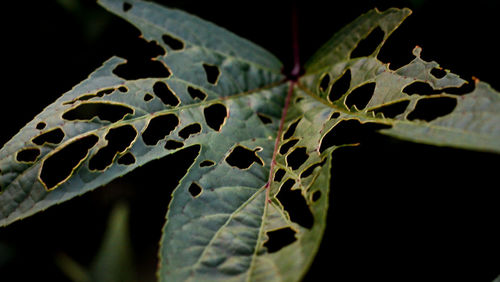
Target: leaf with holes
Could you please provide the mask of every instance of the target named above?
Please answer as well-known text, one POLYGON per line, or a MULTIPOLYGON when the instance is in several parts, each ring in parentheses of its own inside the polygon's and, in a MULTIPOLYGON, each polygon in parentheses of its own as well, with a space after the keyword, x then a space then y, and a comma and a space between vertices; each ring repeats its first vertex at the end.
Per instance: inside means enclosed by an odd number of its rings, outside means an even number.
POLYGON ((256 281, 297 281, 305 274, 317 251, 326 225, 332 152, 340 147, 354 145, 364 140, 362 134, 349 134, 363 130, 378 130, 382 133, 417 142, 499 152, 500 95, 483 82, 468 83, 451 72, 441 70, 437 63, 421 60, 419 47, 414 50, 415 60, 395 71, 377 59, 377 54, 388 37, 411 12, 406 9, 373 10, 363 15, 336 34, 306 65, 304 76, 289 81, 282 73, 282 64, 270 53, 222 28, 186 13, 143 1, 99 0, 102 6, 136 26, 142 33, 143 38, 159 49, 157 57, 140 67, 149 69, 145 73, 130 72, 138 63, 113 56, 86 79, 49 106, 7 143, 0 151, 0 225, 6 225, 103 185, 149 162, 184 149, 193 150, 196 155, 189 169, 172 195, 160 245, 159 280, 164 281, 206 281, 221 280, 256 281))
POLYGON ((389 36, 410 13, 407 9, 402 10, 390 9, 384 12, 373 10, 363 15, 340 31, 316 53, 306 65, 306 73, 300 80, 300 90, 317 98, 327 105, 336 109, 338 113, 335 124, 348 120, 355 120, 363 124, 375 122, 387 126, 379 131, 398 138, 416 142, 500 153, 500 95, 487 84, 476 79, 469 82, 450 72, 444 70, 435 62, 425 62, 420 56, 422 49, 417 46, 413 51, 415 58, 410 63, 395 70, 390 69, 389 64, 378 61, 377 56, 382 46, 389 36))

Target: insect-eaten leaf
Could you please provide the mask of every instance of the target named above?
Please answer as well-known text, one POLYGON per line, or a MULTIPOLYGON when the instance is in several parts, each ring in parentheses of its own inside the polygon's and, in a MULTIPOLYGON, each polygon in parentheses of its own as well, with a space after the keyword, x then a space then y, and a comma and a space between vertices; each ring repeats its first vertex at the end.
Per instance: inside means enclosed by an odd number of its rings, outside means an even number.
POLYGON ((377 58, 386 40, 411 12, 407 9, 370 10, 338 32, 306 63, 300 77, 287 80, 282 63, 268 51, 216 25, 181 11, 167 8, 149 1, 133 0, 98 0, 100 5, 134 25, 141 34, 137 57, 123 59, 113 56, 83 81, 46 108, 0 149, 0 226, 6 225, 106 184, 147 163, 154 164, 172 154, 185 158, 185 163, 169 163, 170 168, 182 166, 182 176, 169 174, 169 169, 165 167, 163 177, 178 179, 179 183, 171 195, 159 249, 158 278, 162 281, 299 281, 307 272, 319 247, 327 222, 332 154, 338 148, 371 141, 376 134, 384 134, 414 142, 500 153, 500 94, 485 83, 475 80, 469 82, 431 62, 422 59, 420 46, 413 50, 414 60, 394 70, 377 58))

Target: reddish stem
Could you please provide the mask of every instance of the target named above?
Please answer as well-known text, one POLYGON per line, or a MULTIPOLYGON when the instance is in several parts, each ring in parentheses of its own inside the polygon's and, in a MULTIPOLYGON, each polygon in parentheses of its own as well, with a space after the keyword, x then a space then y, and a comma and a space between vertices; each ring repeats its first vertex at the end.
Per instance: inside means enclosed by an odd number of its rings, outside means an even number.
POLYGON ((293 3, 292 12, 292 36, 293 60, 294 64, 290 74, 290 83, 288 91, 283 109, 278 131, 275 141, 273 154, 270 168, 270 172, 269 176, 268 181, 265 186, 266 190, 266 202, 270 202, 269 193, 270 188, 273 177, 273 173, 276 163, 276 157, 287 113, 290 103, 291 98, 293 94, 293 90, 301 71, 299 52, 298 29, 298 24, 297 11, 295 3, 293 3))

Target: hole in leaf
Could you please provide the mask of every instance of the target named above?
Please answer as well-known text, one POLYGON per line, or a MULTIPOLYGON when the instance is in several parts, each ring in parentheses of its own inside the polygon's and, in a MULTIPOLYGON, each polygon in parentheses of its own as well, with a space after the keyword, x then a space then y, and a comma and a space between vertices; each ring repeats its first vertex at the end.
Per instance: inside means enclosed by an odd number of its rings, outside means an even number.
POLYGON ((230 165, 237 168, 242 169, 247 169, 255 162, 262 166, 265 165, 264 164, 260 157, 255 153, 262 149, 258 148, 253 151, 241 146, 236 146, 233 150, 226 158, 226 162, 230 165))
POLYGON ((376 87, 376 83, 371 83, 365 84, 353 90, 347 97, 345 102, 347 107, 351 108, 354 104, 358 110, 360 110, 364 109, 370 100, 374 93, 375 87, 376 87))
POLYGON ((192 135, 196 134, 201 132, 201 125, 198 123, 194 123, 187 126, 180 130, 178 134, 181 138, 186 139, 192 135))
POLYGON ((102 90, 101 90, 96 93, 95 95, 99 97, 103 97, 104 95, 108 95, 114 92, 115 90, 115 88, 107 88, 102 90))
POLYGON ((201 162, 199 166, 202 167, 209 167, 215 165, 215 162, 210 160, 205 160, 201 162))
POLYGON ((148 102, 149 101, 153 99, 154 98, 151 94, 147 93, 144 95, 144 101, 148 102))
POLYGON ((128 92, 128 88, 124 86, 121 86, 117 89, 121 92, 124 93, 128 92))
POLYGON ((142 134, 143 141, 147 145, 155 145, 161 140, 171 133, 179 123, 179 120, 176 115, 172 114, 165 114, 167 115, 162 115, 152 118, 147 127, 142 134))
POLYGON ((128 80, 135 80, 147 78, 165 78, 170 77, 171 73, 163 63, 159 61, 148 59, 138 60, 130 59, 125 63, 118 65, 113 71, 114 74, 121 78, 128 80))
POLYGON ((147 41, 143 38, 137 38, 135 41, 128 42, 124 53, 119 55, 127 59, 124 63, 118 65, 113 71, 114 74, 124 79, 131 80, 146 78, 160 78, 169 77, 171 74, 167 66, 161 61, 153 59, 166 54, 165 49, 159 45, 156 41, 147 41))
POLYGON ((29 163, 33 162, 37 159, 40 154, 40 150, 37 148, 27 148, 20 151, 16 154, 16 160, 20 162, 25 162, 29 163))
POLYGON ((341 77, 335 81, 332 87, 328 96, 328 98, 330 102, 334 102, 338 100, 348 91, 350 87, 351 77, 351 73, 350 69, 347 69, 341 77))
POLYGON ((266 115, 261 113, 257 113, 257 115, 262 122, 264 124, 268 124, 272 123, 272 119, 266 115))
POLYGON ((204 101, 206 99, 207 95, 202 91, 198 89, 194 88, 190 86, 188 86, 187 90, 190 95, 193 99, 198 99, 202 101, 204 101))
POLYGON ((436 67, 431 70, 431 73, 435 78, 439 79, 444 77, 447 73, 444 69, 436 67))
POLYGON ((71 121, 78 120, 89 121, 96 117, 103 121, 108 121, 113 123, 118 121, 124 118, 128 114, 133 114, 133 109, 124 105, 119 104, 115 104, 95 102, 85 102, 72 109, 69 110, 62 115, 63 119, 71 121))
POLYGON ((275 172, 274 179, 272 179, 276 182, 281 182, 281 181, 286 173, 286 171, 285 170, 280 168, 281 169, 279 169, 275 172))
POLYGON ((200 195, 202 191, 202 187, 196 183, 194 182, 192 182, 192 183, 188 189, 188 190, 192 197, 194 197, 194 198, 200 195))
POLYGON ((314 222, 314 218, 308 206, 306 201, 303 196, 300 189, 292 190, 290 189, 295 185, 295 180, 291 179, 287 179, 281 187, 279 192, 276 196, 290 216, 290 220, 304 227, 309 229, 313 227, 314 222))
POLYGON ((331 79, 329 73, 325 73, 321 79, 319 86, 320 91, 326 91, 329 85, 331 79))
POLYGON ((117 161, 118 164, 125 165, 131 165, 135 163, 136 162, 135 158, 133 154, 129 152, 127 152, 127 153, 121 156, 117 161))
POLYGON ((307 160, 309 156, 306 152, 306 148, 304 147, 298 147, 293 150, 286 158, 287 165, 293 169, 291 170, 295 170, 297 169, 307 160))
POLYGON ((281 145, 279 151, 280 154, 285 155, 289 150, 291 148, 300 140, 298 139, 292 139, 281 145))
POLYGON ((174 50, 180 50, 184 48, 184 43, 180 40, 169 35, 165 34, 162 37, 163 42, 171 49, 174 50))
POLYGON ((340 115, 340 113, 338 112, 333 112, 331 116, 330 115, 330 120, 335 119, 337 119, 340 115))
POLYGON ((178 105, 180 102, 179 98, 175 95, 166 83, 159 81, 160 82, 156 82, 153 86, 153 91, 156 96, 166 105, 169 105, 174 107, 178 105))
POLYGON ((39 122, 38 124, 37 122, 36 129, 41 130, 45 128, 46 127, 46 123, 44 122, 39 122))
MULTIPOLYGON (((107 88, 109 89, 105 89, 101 90, 94 94, 85 94, 81 96, 74 100, 65 102, 62 105, 73 104, 77 101, 86 101, 96 97, 102 97, 105 95, 107 95, 113 93, 115 89, 113 88, 107 88)), ((121 88, 125 88, 126 89, 125 87, 121 87, 121 88)))
POLYGON ((285 132, 283 136, 283 140, 286 140, 293 136, 293 135, 295 132, 297 126, 301 119, 299 119, 297 120, 291 124, 289 126, 286 132, 285 132))
POLYGON ((360 41, 356 47, 351 53, 350 57, 353 58, 368 56, 372 55, 378 47, 382 42, 384 38, 385 34, 383 30, 378 26, 376 28, 371 31, 369 35, 360 41))
POLYGON ((205 71, 207 81, 211 84, 216 84, 220 74, 219 68, 216 66, 207 64, 203 64, 203 67, 205 71))
POLYGON ((432 86, 428 83, 419 81, 417 81, 410 84, 403 89, 402 92, 407 94, 410 95, 416 94, 423 95, 431 95, 438 94, 442 91, 438 90, 434 90, 432 86))
POLYGON ((460 87, 450 87, 443 89, 443 92, 450 94, 458 95, 462 95, 471 93, 475 88, 475 83, 467 82, 460 87))
POLYGON ((164 148, 170 150, 174 150, 182 147, 185 145, 182 142, 174 140, 168 140, 165 145, 164 148))
POLYGON ((264 244, 267 249, 268 253, 274 253, 291 244, 297 240, 295 236, 296 232, 289 227, 285 227, 274 231, 270 231, 266 233, 269 238, 264 244))
POLYGON ((124 2, 122 8, 124 12, 127 12, 132 8, 132 4, 128 3, 129 2, 124 2))
POLYGON ((61 128, 56 128, 41 134, 34 138, 33 138, 32 142, 37 145, 43 145, 44 143, 57 144, 61 142, 65 135, 61 128))
POLYGON ((89 170, 103 170, 112 164, 114 159, 117 154, 122 152, 131 145, 137 134, 136 130, 133 126, 129 125, 122 126, 110 129, 104 138, 109 142, 106 146, 98 150, 98 152, 93 156, 91 158, 89 162, 89 170))
POLYGON ((409 104, 409 100, 403 100, 405 101, 401 101, 380 107, 373 110, 374 114, 383 113, 384 117, 389 118, 393 118, 400 114, 404 113, 407 108, 409 104))
POLYGON ((457 104, 457 100, 455 98, 447 97, 437 97, 435 98, 426 98, 418 100, 417 104, 415 108, 408 116, 408 120, 413 120, 417 119, 426 121, 428 122, 440 117, 444 116, 452 112, 455 108, 457 104))
POLYGON ((228 113, 227 109, 224 105, 217 103, 204 108, 204 114, 207 125, 216 131, 220 131, 220 130, 226 119, 228 115, 228 113))
POLYGON ((326 161, 326 158, 321 161, 322 162, 316 163, 310 166, 300 174, 300 178, 305 178, 311 175, 316 167, 320 167, 323 166, 326 161))
POLYGON ((410 84, 403 89, 403 93, 411 95, 415 94, 424 95, 432 95, 439 94, 443 92, 448 94, 461 95, 470 93, 475 89, 475 84, 470 82, 465 83, 460 87, 448 87, 441 90, 437 90, 433 89, 431 85, 425 82, 416 81, 410 84))
POLYGON ((68 178, 76 167, 85 159, 90 149, 95 146, 99 138, 95 135, 92 134, 81 138, 74 141, 57 151, 46 159, 43 162, 40 174, 40 179, 45 185, 47 189, 51 189, 68 178))
POLYGON ((352 119, 348 120, 343 120, 341 121, 327 133, 324 136, 321 141, 320 152, 321 153, 331 146, 336 146, 348 144, 356 144, 364 141, 370 139, 371 134, 373 134, 375 130, 378 130, 386 128, 390 128, 390 126, 381 124, 373 123, 365 123, 363 124, 358 121, 359 120, 352 119))
POLYGON ((317 190, 315 191, 314 191, 311 197, 311 199, 314 203, 315 202, 319 200, 321 196, 321 191, 317 190))

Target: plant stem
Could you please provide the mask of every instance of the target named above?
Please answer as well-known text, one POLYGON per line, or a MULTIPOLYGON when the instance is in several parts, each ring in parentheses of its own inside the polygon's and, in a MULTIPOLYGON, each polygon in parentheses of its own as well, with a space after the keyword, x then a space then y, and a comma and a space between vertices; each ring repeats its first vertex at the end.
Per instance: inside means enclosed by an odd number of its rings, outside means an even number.
POLYGON ((273 174, 276 163, 276 157, 287 113, 290 103, 291 98, 293 94, 293 90, 301 72, 300 58, 299 53, 298 28, 297 8, 295 2, 293 2, 292 13, 292 37, 293 59, 293 67, 289 76, 289 87, 285 101, 280 121, 278 132, 275 141, 273 154, 271 163, 268 181, 265 186, 266 192, 266 202, 270 202, 269 193, 270 188, 273 178, 273 174))

